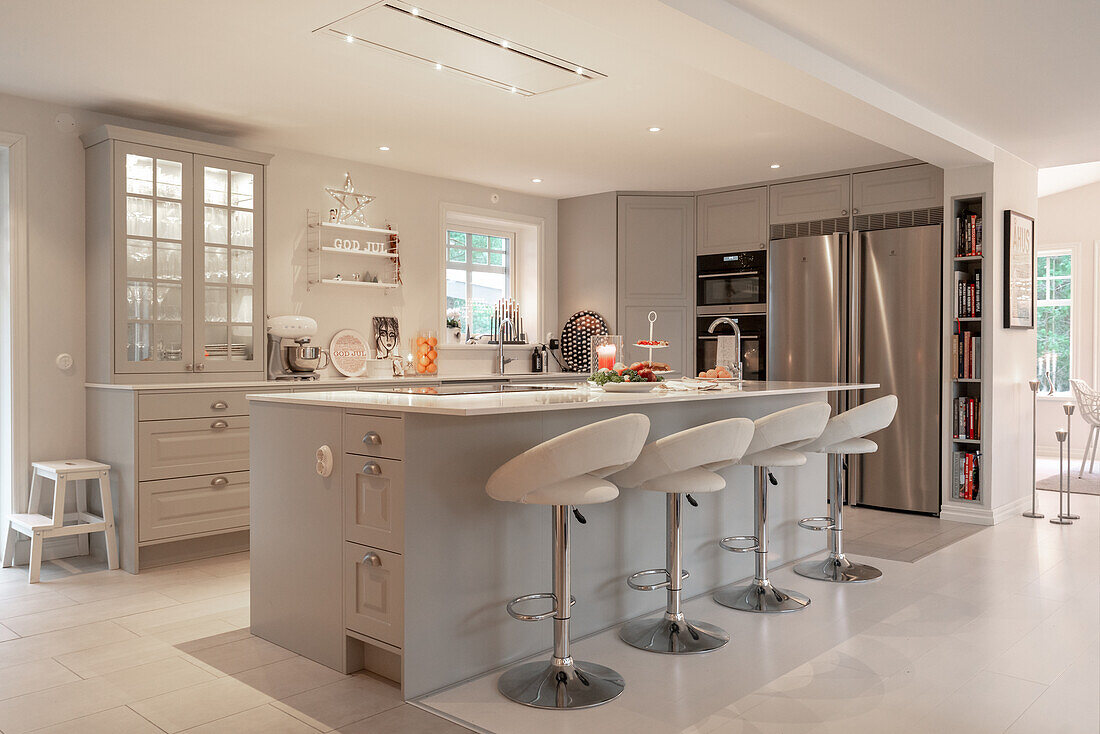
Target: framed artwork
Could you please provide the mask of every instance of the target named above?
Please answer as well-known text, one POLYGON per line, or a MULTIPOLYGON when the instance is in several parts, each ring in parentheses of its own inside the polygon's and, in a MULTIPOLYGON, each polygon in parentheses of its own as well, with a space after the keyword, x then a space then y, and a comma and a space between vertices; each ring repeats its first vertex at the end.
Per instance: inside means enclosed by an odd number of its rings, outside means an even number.
POLYGON ((1035 329, 1035 298, 1036 284, 1034 230, 1034 218, 1009 210, 1004 210, 1004 328, 1035 329))

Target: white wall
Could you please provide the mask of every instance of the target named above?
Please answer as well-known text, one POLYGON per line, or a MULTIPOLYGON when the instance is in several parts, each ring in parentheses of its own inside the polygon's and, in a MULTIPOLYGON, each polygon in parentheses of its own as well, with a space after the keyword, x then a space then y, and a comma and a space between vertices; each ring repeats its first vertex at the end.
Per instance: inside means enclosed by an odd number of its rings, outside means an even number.
MULTIPOLYGON (((1094 387, 1100 382, 1100 270, 1100 219, 1096 216, 1100 208, 1100 182, 1040 198, 1038 204, 1037 242, 1039 248, 1071 244, 1080 244, 1074 264, 1075 274, 1074 324, 1075 338, 1072 376, 1084 380, 1094 387)), ((1064 402, 1072 402, 1072 398, 1065 396, 1045 398, 1040 396, 1037 417, 1039 451, 1057 457, 1058 447, 1053 431, 1065 427, 1064 402)), ((1071 450, 1074 456, 1080 456, 1089 431, 1079 412, 1075 412, 1072 423, 1071 450)))
MULTIPOLYGON (((267 309, 269 313, 300 312, 318 318, 322 345, 340 328, 357 328, 369 338, 372 315, 394 314, 400 318, 403 338, 419 328, 438 329, 441 201, 544 219, 547 268, 544 283, 556 282, 557 203, 553 200, 299 152, 267 148, 260 140, 231 140, 158 125, 146 124, 29 99, 0 95, 0 130, 27 136, 27 192, 29 259, 29 369, 31 410, 28 441, 30 459, 81 457, 85 451, 85 327, 84 150, 78 135, 106 122, 274 152, 267 180, 267 309), (389 295, 336 286, 308 293, 305 289, 305 209, 328 210, 333 202, 321 188, 342 183, 345 170, 350 171, 357 187, 379 197, 370 206, 370 222, 392 221, 400 230, 405 287, 389 295), (72 353, 76 366, 62 373, 53 364, 59 352, 72 353), (54 121, 59 113, 70 113, 77 121, 77 130, 59 128, 54 121), (489 202, 493 192, 500 194, 499 204, 489 202)), ((555 328, 556 290, 548 288, 544 298, 545 319, 555 328)), ((439 364, 446 374, 445 355, 439 364)))

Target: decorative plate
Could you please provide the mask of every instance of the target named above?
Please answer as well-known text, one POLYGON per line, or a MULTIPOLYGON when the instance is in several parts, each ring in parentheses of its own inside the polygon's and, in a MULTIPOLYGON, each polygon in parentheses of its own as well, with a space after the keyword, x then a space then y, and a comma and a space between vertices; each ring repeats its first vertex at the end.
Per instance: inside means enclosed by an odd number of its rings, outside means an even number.
POLYGON ((357 377, 362 375, 366 372, 370 355, 370 350, 365 339, 362 334, 355 330, 347 329, 338 332, 334 335, 330 343, 329 352, 330 360, 335 369, 341 374, 348 377, 357 377))
POLYGON ((584 310, 576 313, 568 319, 563 327, 561 335, 561 351, 565 364, 572 372, 591 373, 591 337, 598 335, 608 335, 609 331, 606 323, 602 316, 593 311, 584 310))
POLYGON ((660 383, 656 382, 625 382, 617 383, 609 382, 602 385, 597 385, 589 381, 589 386, 594 387, 598 387, 607 392, 641 393, 653 391, 660 383))

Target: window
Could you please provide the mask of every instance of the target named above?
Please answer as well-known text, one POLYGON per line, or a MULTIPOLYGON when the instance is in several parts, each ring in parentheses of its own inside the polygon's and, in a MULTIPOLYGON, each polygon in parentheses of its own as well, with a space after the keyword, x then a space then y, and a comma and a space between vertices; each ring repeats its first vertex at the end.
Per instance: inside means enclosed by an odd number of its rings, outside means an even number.
POLYGON ((1072 326, 1073 314, 1073 254, 1071 250, 1062 249, 1040 252, 1037 258, 1037 346, 1038 374, 1042 376, 1049 371, 1056 392, 1069 393, 1073 352, 1072 326))
POLYGON ((512 297, 512 275, 515 234, 507 232, 466 228, 460 229, 448 228, 446 232, 446 322, 451 327, 456 321, 463 337, 490 333, 492 307, 499 299, 512 297))

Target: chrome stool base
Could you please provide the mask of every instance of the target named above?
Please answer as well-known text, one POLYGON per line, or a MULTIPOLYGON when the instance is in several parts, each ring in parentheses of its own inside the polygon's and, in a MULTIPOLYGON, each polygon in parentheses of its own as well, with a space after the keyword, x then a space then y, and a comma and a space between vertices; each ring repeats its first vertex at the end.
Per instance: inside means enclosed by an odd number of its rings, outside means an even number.
POLYGON ((872 566, 853 562, 844 555, 838 556, 831 554, 828 558, 821 560, 804 562, 794 566, 794 572, 804 577, 819 580, 840 583, 861 583, 876 580, 882 576, 882 571, 872 566))
POLYGON ((621 675, 609 668, 593 663, 581 661, 572 661, 565 665, 536 661, 518 665, 503 673, 498 682, 498 691, 514 702, 537 708, 566 710, 588 708, 608 702, 620 695, 624 689, 624 681, 621 675))
POLYGON ((636 619, 623 625, 619 633, 621 639, 629 645, 647 651, 670 654, 688 654, 709 652, 718 649, 727 643, 731 637, 721 628, 699 621, 686 619, 681 616, 678 620, 665 615, 659 618, 636 619))
POLYGON ((781 589, 772 585, 770 581, 753 581, 748 584, 716 593, 713 598, 718 604, 742 611, 761 613, 780 613, 797 611, 803 609, 810 604, 810 598, 797 592, 781 589))

